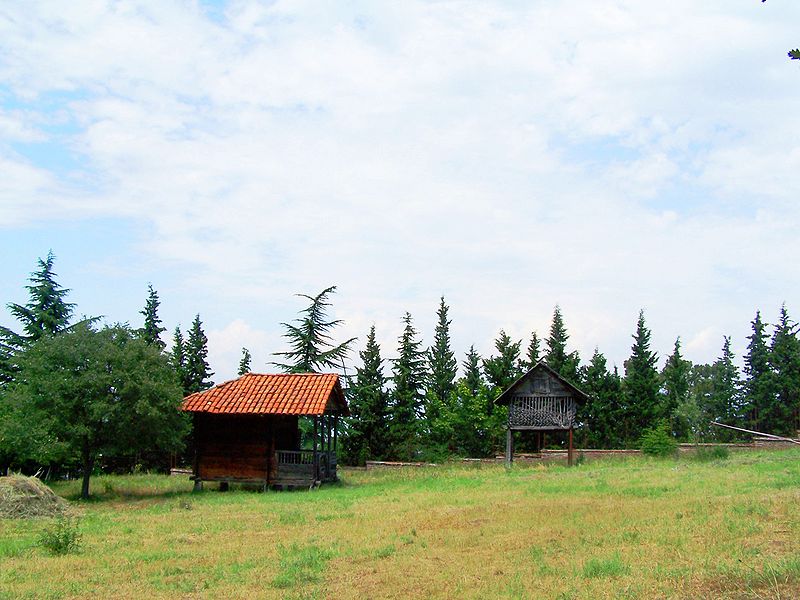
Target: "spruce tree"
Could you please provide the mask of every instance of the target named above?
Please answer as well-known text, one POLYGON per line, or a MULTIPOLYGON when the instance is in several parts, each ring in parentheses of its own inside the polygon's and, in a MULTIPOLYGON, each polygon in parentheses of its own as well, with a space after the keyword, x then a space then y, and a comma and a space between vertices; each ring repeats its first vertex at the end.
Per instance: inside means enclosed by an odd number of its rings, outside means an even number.
MULTIPOLYGON (((734 355, 731 349, 730 337, 724 335, 724 342, 721 355, 713 365, 712 378, 713 386, 707 413, 708 422, 717 421, 731 425, 740 425, 742 406, 740 388, 740 379, 738 369, 734 362, 734 355)), ((716 429, 714 433, 716 438, 727 441, 737 437, 731 430, 716 429)))
POLYGON ((682 358, 680 338, 678 337, 675 342, 673 353, 667 358, 665 366, 662 372, 663 388, 664 392, 661 414, 672 423, 672 431, 681 436, 680 425, 675 419, 677 407, 686 403, 689 397, 689 376, 692 366, 691 362, 682 358))
POLYGON ((754 319, 751 323, 752 333, 748 338, 747 352, 744 361, 746 403, 750 429, 768 432, 773 427, 772 408, 774 401, 774 383, 770 365, 769 349, 767 343, 766 325, 761 318, 760 311, 757 311, 754 319))
POLYGON ((590 447, 612 448, 617 446, 623 441, 619 427, 621 418, 621 386, 620 379, 616 371, 609 372, 606 359, 596 347, 593 355, 585 370, 583 378, 583 389, 588 395, 589 399, 578 415, 579 421, 585 423, 586 429, 584 443, 590 447))
POLYGON ((383 373, 383 360, 380 353, 380 347, 376 339, 374 324, 368 334, 365 348, 359 354, 363 366, 357 368, 354 382, 348 387, 349 403, 351 415, 347 422, 347 435, 344 441, 345 452, 350 463, 363 464, 367 460, 380 460, 386 458, 390 453, 389 426, 389 400, 386 388, 386 378, 383 373))
POLYGON ((480 368, 480 363, 481 359, 479 354, 475 350, 472 344, 469 350, 466 354, 466 357, 462 364, 464 371, 464 382, 471 395, 477 396, 479 390, 483 384, 480 368))
POLYGON ((659 380, 656 368, 657 356, 655 352, 650 350, 650 343, 651 333, 646 325, 643 309, 639 314, 631 357, 625 363, 624 394, 625 392, 628 443, 639 439, 646 429, 656 426, 659 420, 665 418, 659 398, 659 380))
POLYGON ((407 312, 403 317, 404 329, 398 341, 398 358, 393 361, 393 375, 394 389, 392 394, 390 434, 395 458, 407 460, 413 458, 418 447, 419 421, 422 414, 424 396, 423 392, 426 379, 425 364, 425 353, 422 349, 422 342, 417 339, 417 333, 413 326, 411 314, 407 312))
POLYGON ((775 393, 773 407, 770 413, 770 428, 768 432, 783 435, 794 435, 800 426, 798 422, 798 415, 800 411, 800 341, 797 337, 797 324, 791 320, 784 304, 781 309, 770 347, 769 360, 773 375, 775 393))
POLYGON ((529 370, 540 361, 540 341, 536 332, 537 331, 532 331, 531 340, 527 349, 526 356, 526 360, 524 364, 524 369, 529 370))
POLYGON ((434 342, 427 352, 428 364, 428 376, 427 395, 443 405, 447 404, 454 388, 457 371, 457 361, 452 350, 449 330, 451 322, 448 318, 449 307, 445 303, 445 299, 441 296, 439 308, 437 312, 438 320, 434 335, 434 342))
POLYGON ((547 365, 565 379, 574 384, 580 383, 578 374, 580 361, 577 352, 567 353, 566 348, 566 344, 569 337, 563 319, 560 308, 557 304, 554 310, 549 338, 546 339, 547 351, 545 358, 547 365))
POLYGON ((331 305, 327 298, 336 291, 336 286, 330 286, 315 296, 300 294, 296 295, 310 301, 309 306, 301 312, 301 317, 295 320, 296 325, 285 323, 280 324, 287 330, 284 336, 289 342, 291 350, 274 354, 289 359, 288 363, 271 363, 289 373, 298 373, 319 372, 323 369, 336 369, 341 367, 356 337, 337 345, 333 345, 331 332, 335 327, 341 324, 342 320, 327 321, 327 310, 331 305))
POLYGON ((239 364, 238 371, 238 375, 241 376, 251 372, 251 359, 252 359, 250 351, 244 347, 242 349, 242 356, 239 364))
POLYGON ((498 396, 515 381, 521 376, 520 353, 521 340, 514 342, 502 329, 495 342, 496 355, 484 360, 483 365, 484 372, 487 382, 494 388, 495 396, 498 396))
POLYGON ((153 289, 152 284, 148 284, 148 296, 145 307, 140 313, 145 317, 143 327, 139 333, 142 338, 148 345, 152 345, 160 350, 164 350, 165 346, 164 342, 160 338, 160 334, 167 329, 160 326, 161 320, 158 316, 158 309, 160 302, 157 292, 153 289))
POLYGON ((169 362, 175 373, 178 381, 183 391, 184 396, 190 394, 189 387, 190 383, 188 380, 186 365, 186 344, 179 326, 176 326, 173 336, 173 346, 169 358, 169 362))
POLYGON ((195 318, 189 331, 185 346, 186 392, 189 394, 210 388, 214 384, 209 380, 213 373, 210 369, 207 359, 208 352, 207 347, 207 338, 202 329, 202 323, 198 314, 195 318))

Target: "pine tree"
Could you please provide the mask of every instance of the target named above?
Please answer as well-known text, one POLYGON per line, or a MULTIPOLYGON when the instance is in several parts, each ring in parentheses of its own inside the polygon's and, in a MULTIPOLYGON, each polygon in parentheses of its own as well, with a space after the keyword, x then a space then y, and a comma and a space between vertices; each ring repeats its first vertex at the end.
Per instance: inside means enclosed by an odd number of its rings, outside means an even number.
POLYGON ((424 397, 423 392, 426 378, 425 365, 425 353, 421 348, 422 342, 417 339, 417 333, 413 326, 411 314, 407 312, 403 318, 404 329, 399 339, 398 353, 399 357, 393 361, 393 373, 394 389, 392 394, 390 435, 392 439, 394 458, 409 459, 413 458, 418 445, 419 421, 422 411, 424 397))
POLYGON ((776 324, 770 348, 769 360, 773 375, 774 387, 775 394, 773 408, 770 412, 770 428, 767 432, 793 436, 800 426, 797 419, 800 412, 800 341, 797 337, 797 324, 790 319, 784 303, 781 308, 778 323, 776 324))
POLYGON ((337 286, 330 286, 314 297, 303 294, 297 295, 310 301, 310 305, 301 312, 301 317, 295 320, 296 325, 285 323, 280 324, 287 330, 284 336, 289 342, 291 351, 274 353, 286 357, 291 362, 285 363, 271 363, 289 373, 299 373, 318 372, 322 369, 334 369, 342 367, 351 345, 357 338, 352 338, 338 345, 333 345, 330 332, 344 321, 340 320, 327 321, 327 310, 332 304, 326 300, 335 291, 337 286))
POLYGON ((202 323, 198 314, 195 318, 189 331, 185 346, 186 392, 189 394, 210 388, 214 384, 209 380, 213 373, 210 369, 207 359, 208 352, 207 347, 207 338, 202 329, 202 323))
POLYGON ((583 388, 590 398, 577 417, 586 425, 586 430, 584 443, 590 447, 611 448, 618 446, 622 441, 621 433, 619 427, 622 409, 621 402, 621 382, 616 370, 612 373, 608 371, 606 358, 596 347, 593 355, 585 370, 583 378, 583 388))
POLYGON ((680 431, 680 425, 675 418, 677 407, 686 403, 689 397, 689 376, 692 365, 690 361, 684 359, 681 354, 681 345, 679 336, 675 342, 673 353, 667 358, 665 366, 662 372, 663 387, 664 391, 661 414, 673 424, 672 428, 673 432, 680 436, 684 432, 680 431))
POLYGON ((774 401, 774 383, 770 365, 769 349, 767 343, 766 325, 761 318, 760 311, 757 311, 755 318, 751 323, 752 333, 747 339, 749 340, 747 351, 744 361, 746 403, 750 425, 750 429, 767 432, 773 425, 771 411, 774 401))
POLYGON ((164 350, 165 346, 164 342, 160 338, 160 334, 167 329, 160 326, 161 320, 158 316, 158 309, 160 302, 156 291, 153 289, 152 284, 148 284, 148 296, 145 307, 140 313, 145 317, 143 327, 139 332, 141 337, 147 344, 156 346, 159 350, 164 350))
POLYGON ((540 341, 535 330, 532 333, 531 340, 527 349, 526 356, 526 360, 523 366, 524 370, 529 370, 541 360, 540 355, 540 341))
MULTIPOLYGON (((716 421, 731 425, 738 424, 741 416, 742 408, 740 389, 740 379, 738 369, 734 362, 734 355, 731 349, 731 342, 730 337, 724 335, 724 342, 721 355, 713 365, 712 378, 713 387, 706 417, 709 422, 716 421)), ((718 439, 728 441, 737 436, 730 430, 716 429, 714 433, 718 439)))
POLYGON ((244 347, 242 349, 242 357, 240 361, 238 371, 238 375, 241 376, 251 372, 251 359, 252 359, 250 351, 244 347))
POLYGON ((388 395, 386 389, 386 378, 383 373, 383 360, 380 353, 380 347, 376 340, 375 326, 373 325, 368 334, 365 349, 359 353, 362 363, 361 367, 357 368, 354 382, 348 389, 351 416, 348 420, 347 436, 344 443, 345 453, 352 464, 363 464, 367 460, 382 460, 390 454, 389 423, 388 417, 389 411, 388 395))
POLYGON ((183 391, 184 396, 190 394, 186 365, 186 344, 179 326, 176 326, 173 336, 173 346, 169 358, 169 362, 175 373, 178 381, 183 391))
POLYGON ((553 316, 550 333, 546 343, 548 349, 545 358, 547 365, 561 376, 575 385, 580 382, 578 374, 580 361, 577 352, 567 353, 566 348, 566 344, 569 337, 563 319, 561 312, 560 307, 556 305, 553 316))
POLYGON ((495 396, 498 396, 515 381, 521 376, 520 355, 521 340, 514 342, 502 329, 495 342, 495 348, 498 354, 483 361, 484 373, 489 384, 494 388, 495 396))
POLYGON ((665 417, 659 399, 659 384, 658 373, 656 369, 657 359, 656 353, 650 350, 650 341, 651 333, 646 325, 643 309, 639 314, 631 357, 625 363, 624 391, 626 399, 626 416, 629 423, 627 431, 629 437, 628 442, 636 441, 646 429, 656 426, 659 420, 665 417))
POLYGON ((469 350, 466 354, 466 358, 462 364, 464 371, 464 382, 471 395, 476 396, 483 384, 480 368, 480 363, 481 359, 479 354, 475 350, 472 344, 469 350))
POLYGON ((448 318, 448 312, 449 308, 445 303, 444 297, 441 297, 440 304, 437 314, 438 321, 434 334, 434 343, 427 352, 428 364, 428 378, 427 395, 442 404, 447 404, 454 388, 457 371, 457 362, 454 354, 450 346, 451 342, 449 330, 451 322, 448 318))

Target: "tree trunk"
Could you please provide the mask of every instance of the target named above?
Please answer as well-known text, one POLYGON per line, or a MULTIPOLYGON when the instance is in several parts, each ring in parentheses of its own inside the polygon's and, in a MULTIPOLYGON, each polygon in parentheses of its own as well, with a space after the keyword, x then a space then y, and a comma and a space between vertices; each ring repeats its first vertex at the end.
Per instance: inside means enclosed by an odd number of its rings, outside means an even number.
POLYGON ((85 500, 89 498, 89 483, 94 461, 94 457, 91 451, 88 439, 84 438, 82 453, 83 473, 81 492, 81 498, 85 500))

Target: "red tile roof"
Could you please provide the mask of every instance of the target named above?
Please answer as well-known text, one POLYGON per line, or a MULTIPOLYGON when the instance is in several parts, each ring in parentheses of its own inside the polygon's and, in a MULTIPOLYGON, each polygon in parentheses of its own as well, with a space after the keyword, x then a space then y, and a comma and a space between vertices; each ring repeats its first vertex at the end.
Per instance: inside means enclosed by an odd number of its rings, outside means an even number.
POLYGON ((348 410, 340 384, 338 375, 309 373, 303 374, 260 374, 248 373, 234 380, 220 384, 208 390, 191 394, 183 400, 182 410, 189 412, 244 414, 322 415, 326 410, 348 414, 348 410))

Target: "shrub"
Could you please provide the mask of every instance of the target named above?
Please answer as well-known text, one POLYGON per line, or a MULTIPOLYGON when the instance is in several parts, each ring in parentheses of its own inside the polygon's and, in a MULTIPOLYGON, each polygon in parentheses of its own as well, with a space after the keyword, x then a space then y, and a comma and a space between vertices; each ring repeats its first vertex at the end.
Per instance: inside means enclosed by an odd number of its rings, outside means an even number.
POLYGON ((79 548, 81 539, 81 535, 78 529, 78 524, 76 520, 71 518, 62 516, 57 518, 54 524, 50 527, 44 529, 39 538, 39 545, 43 547, 53 555, 63 555, 76 552, 79 548))
POLYGON ((678 446, 676 441, 671 435, 667 423, 663 422, 654 427, 645 431, 640 439, 640 448, 643 453, 650 456, 663 457, 673 456, 677 451, 678 446))

